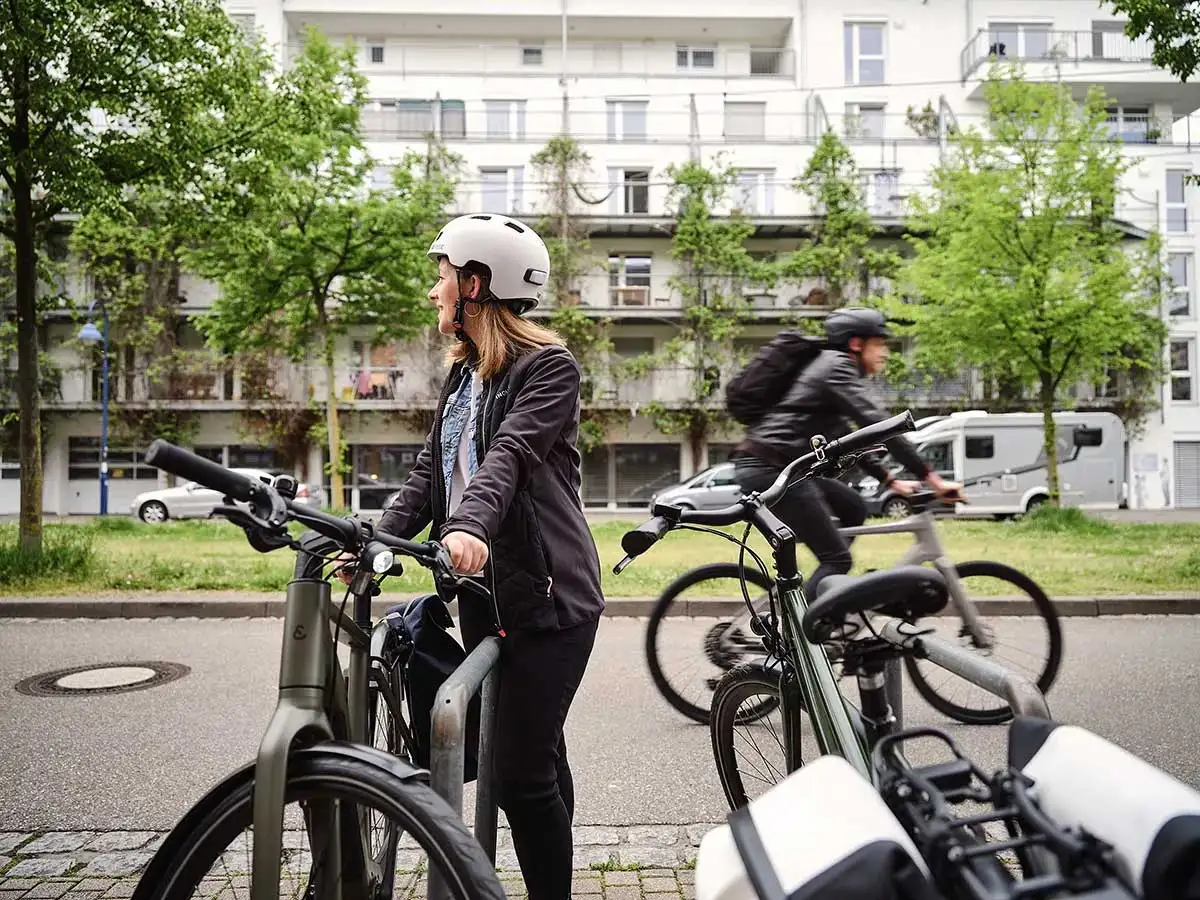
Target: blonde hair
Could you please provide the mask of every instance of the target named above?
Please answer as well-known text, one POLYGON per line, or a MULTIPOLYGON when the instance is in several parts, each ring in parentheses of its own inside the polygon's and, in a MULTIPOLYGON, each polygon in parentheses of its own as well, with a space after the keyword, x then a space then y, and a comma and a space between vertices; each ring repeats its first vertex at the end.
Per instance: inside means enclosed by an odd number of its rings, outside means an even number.
MULTIPOLYGON (((510 360, 530 351, 550 346, 565 346, 565 340, 555 331, 537 324, 516 314, 505 303, 492 301, 478 304, 478 314, 464 313, 472 318, 479 335, 473 341, 478 357, 478 372, 481 378, 488 379, 499 373, 510 360)), ((447 352, 446 358, 448 363, 467 362, 469 349, 465 342, 457 341, 447 352)))

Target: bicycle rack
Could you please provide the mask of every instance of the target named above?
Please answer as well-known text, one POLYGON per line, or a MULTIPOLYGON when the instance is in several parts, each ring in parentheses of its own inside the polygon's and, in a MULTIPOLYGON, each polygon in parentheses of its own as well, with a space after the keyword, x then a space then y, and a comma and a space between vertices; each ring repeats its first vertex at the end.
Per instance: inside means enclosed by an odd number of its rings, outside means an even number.
MULTIPOLYGON (((495 863, 498 820, 498 813, 492 774, 493 736, 499 684, 500 637, 491 636, 484 639, 468 655, 462 664, 445 680, 436 694, 431 723, 430 778, 432 788, 447 801, 458 816, 462 817, 467 721, 470 701, 477 692, 481 697, 477 782, 474 818, 474 836, 491 861, 495 863)), ((449 894, 438 873, 430 870, 427 897, 431 900, 444 900, 449 894)))
POLYGON ((901 630, 902 621, 895 619, 886 619, 879 632, 883 638, 898 647, 919 650, 921 656, 938 666, 959 676, 978 687, 1006 701, 1015 714, 1050 719, 1050 713, 1045 696, 1034 683, 991 660, 971 651, 925 634, 918 635, 901 630))

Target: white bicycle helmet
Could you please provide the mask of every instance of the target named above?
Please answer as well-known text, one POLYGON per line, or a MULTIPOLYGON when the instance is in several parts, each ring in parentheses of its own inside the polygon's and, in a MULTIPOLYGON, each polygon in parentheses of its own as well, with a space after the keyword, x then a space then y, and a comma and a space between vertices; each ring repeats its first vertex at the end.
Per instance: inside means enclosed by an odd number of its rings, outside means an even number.
POLYGON ((445 225, 430 246, 428 256, 435 260, 444 255, 453 267, 461 268, 473 262, 486 266, 491 272, 490 287, 491 300, 507 303, 519 316, 537 308, 549 276, 550 266, 549 254, 544 242, 532 228, 510 217, 496 214, 471 214, 455 218, 445 225))

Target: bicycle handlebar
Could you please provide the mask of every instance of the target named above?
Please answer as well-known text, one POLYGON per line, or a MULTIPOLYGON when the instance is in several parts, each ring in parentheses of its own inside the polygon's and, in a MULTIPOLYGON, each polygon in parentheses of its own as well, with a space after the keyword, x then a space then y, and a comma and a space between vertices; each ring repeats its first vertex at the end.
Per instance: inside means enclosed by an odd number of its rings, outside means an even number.
POLYGON ((623 536, 621 545, 627 556, 614 571, 618 573, 635 558, 648 550, 672 528, 681 524, 694 524, 719 527, 746 521, 752 497, 756 497, 758 503, 769 506, 781 497, 788 487, 796 470, 802 469, 801 480, 820 467, 836 463, 840 458, 862 452, 916 428, 911 412, 907 411, 860 429, 842 438, 827 443, 819 436, 812 438, 814 451, 794 460, 783 469, 772 486, 758 494, 745 496, 733 505, 715 510, 694 510, 657 502, 652 505, 652 518, 623 536))
POLYGON ((152 442, 145 459, 150 465, 217 491, 229 499, 269 508, 271 512, 254 523, 271 531, 281 531, 288 519, 298 522, 338 543, 342 550, 356 554, 373 540, 414 559, 440 574, 457 577, 445 548, 439 542, 414 542, 372 529, 357 520, 335 516, 313 507, 283 498, 272 484, 252 479, 163 440, 159 439, 152 442))

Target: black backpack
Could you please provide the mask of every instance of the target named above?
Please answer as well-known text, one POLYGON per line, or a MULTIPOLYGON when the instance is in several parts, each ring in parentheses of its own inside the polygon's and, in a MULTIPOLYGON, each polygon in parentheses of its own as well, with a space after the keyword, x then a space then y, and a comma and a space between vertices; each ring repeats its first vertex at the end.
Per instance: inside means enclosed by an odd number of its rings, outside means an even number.
POLYGON ((756 357, 730 381, 726 388, 726 407, 735 420, 748 427, 753 425, 784 396, 800 373, 829 345, 824 338, 789 330, 781 332, 760 349, 756 357))

